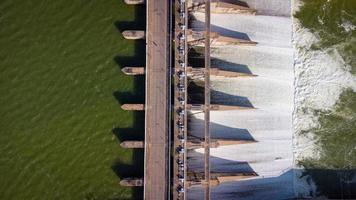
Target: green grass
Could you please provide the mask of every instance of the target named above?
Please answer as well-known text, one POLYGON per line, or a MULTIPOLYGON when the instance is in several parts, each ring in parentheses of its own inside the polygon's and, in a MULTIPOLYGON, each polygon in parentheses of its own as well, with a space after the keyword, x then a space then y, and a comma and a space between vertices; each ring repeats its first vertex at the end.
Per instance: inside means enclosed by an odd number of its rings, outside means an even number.
MULTIPOLYGON (((120 110, 120 94, 127 102, 133 96, 142 100, 144 93, 137 84, 144 82, 121 74, 120 67, 138 54, 137 43, 123 39, 117 27, 140 25, 144 22, 145 12, 137 13, 135 7, 126 6, 119 0, 96 1, 80 0, 75 1, 65 0, 52 1, 38 0, 1 0, 0 5, 0 152, 0 199, 130 199, 139 197, 131 189, 119 187, 119 175, 142 175, 141 166, 137 166, 141 161, 134 158, 136 152, 119 148, 117 135, 122 140, 122 129, 115 129, 135 126, 139 134, 144 124, 134 124, 142 121, 136 119, 141 115, 120 110), (140 15, 144 16, 140 20, 136 19, 140 15), (124 172, 117 171, 123 168, 124 172)), ((139 62, 145 57, 139 56, 139 62)))
POLYGON ((354 56, 356 53, 356 29, 351 30, 349 26, 342 26, 342 24, 347 25, 347 24, 355 26, 356 24, 356 0, 301 0, 305 4, 300 9, 300 11, 295 14, 295 17, 299 19, 304 27, 310 30, 320 38, 320 42, 312 45, 313 49, 325 49, 330 48, 328 50, 337 49, 347 65, 351 66, 350 71, 354 74, 356 74, 356 57, 354 56))

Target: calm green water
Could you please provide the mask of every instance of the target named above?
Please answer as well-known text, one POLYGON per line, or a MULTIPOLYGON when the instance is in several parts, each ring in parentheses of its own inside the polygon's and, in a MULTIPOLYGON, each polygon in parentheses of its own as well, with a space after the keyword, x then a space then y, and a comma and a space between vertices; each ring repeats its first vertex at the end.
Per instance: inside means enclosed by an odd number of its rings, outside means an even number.
MULTIPOLYGON (((306 175, 310 175, 317 188, 315 196, 325 196, 338 199, 349 198, 356 198, 356 133, 356 92, 351 89, 345 89, 335 107, 331 111, 323 112, 315 110, 315 114, 319 117, 319 125, 316 129, 311 130, 314 134, 320 155, 320 159, 307 159, 299 163, 306 168, 306 175)), ((352 73, 356 75, 356 0, 304 0, 304 5, 296 15, 304 27, 308 29, 319 37, 320 41, 313 45, 314 50, 329 51, 336 49, 342 57, 345 62, 345 70, 349 70, 352 73)))
MULTIPOLYGON (((136 19, 134 7, 127 6, 118 0, 95 1, 81 0, 59 0, 55 1, 37 0, 1 0, 0 5, 0 172, 0 199, 128 199, 133 198, 132 190, 118 185, 120 165, 126 166, 126 174, 142 174, 140 167, 130 166, 136 162, 132 157, 136 152, 119 148, 116 127, 129 127, 133 126, 137 116, 133 113, 121 111, 117 100, 122 92, 132 93, 142 98, 143 92, 137 94, 137 86, 133 78, 123 75, 120 70, 120 56, 135 56, 137 44, 131 41, 125 41, 115 25, 124 27, 126 20, 128 25, 136 19)), ((145 16, 145 12, 137 14, 145 16)))

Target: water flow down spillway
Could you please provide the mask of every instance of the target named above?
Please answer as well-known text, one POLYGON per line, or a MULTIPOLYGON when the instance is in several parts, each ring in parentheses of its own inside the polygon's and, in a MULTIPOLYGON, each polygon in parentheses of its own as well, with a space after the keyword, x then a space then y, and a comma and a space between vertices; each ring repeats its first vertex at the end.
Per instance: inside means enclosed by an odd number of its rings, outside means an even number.
MULTIPOLYGON (((245 107, 254 109, 243 109, 215 112, 211 111, 211 132, 212 138, 222 138, 252 140, 256 142, 223 146, 211 149, 211 170, 216 172, 245 173, 253 173, 257 175, 241 180, 233 178, 212 188, 211 199, 285 199, 294 197, 293 184, 292 120, 293 104, 293 52, 291 42, 291 19, 290 15, 291 1, 287 0, 278 2, 270 0, 259 2, 252 0, 245 0, 246 5, 256 10, 255 15, 247 14, 211 14, 212 31, 225 36, 256 42, 255 46, 244 46, 232 44, 221 47, 217 46, 211 49, 212 64, 228 70, 237 71, 257 75, 249 77, 235 77, 225 78, 212 76, 212 86, 211 99, 212 103, 223 104, 245 107)), ((194 110, 189 120, 188 134, 197 137, 203 137, 203 114, 194 110)), ((203 167, 203 158, 204 148, 188 151, 188 168, 192 171, 201 171, 203 167)), ((204 14, 198 11, 192 13, 191 29, 195 31, 202 31, 204 27, 204 14)), ((204 195, 203 187, 197 186, 188 189, 188 199, 202 199, 204 195)))

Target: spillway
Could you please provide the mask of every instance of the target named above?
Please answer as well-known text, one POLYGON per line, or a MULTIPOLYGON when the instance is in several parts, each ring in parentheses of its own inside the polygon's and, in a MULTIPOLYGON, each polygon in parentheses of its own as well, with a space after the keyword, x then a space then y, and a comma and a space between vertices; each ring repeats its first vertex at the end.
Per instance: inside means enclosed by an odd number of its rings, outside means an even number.
MULTIPOLYGON (((290 15, 291 1, 246 1, 250 7, 257 9, 257 15, 223 14, 211 14, 212 30, 226 36, 249 40, 258 42, 256 46, 246 46, 230 45, 222 47, 216 47, 211 50, 212 64, 225 69, 258 75, 256 77, 230 78, 212 77, 211 96, 212 103, 224 104, 249 107, 255 109, 236 110, 217 112, 211 110, 211 132, 212 138, 222 138, 256 140, 256 142, 239 145, 232 145, 211 149, 211 171, 220 172, 255 172, 259 176, 221 184, 211 189, 211 199, 286 199, 294 197, 293 184, 293 164, 292 139, 293 135, 292 124, 293 102, 293 51, 291 43, 292 29, 292 21, 290 15)), ((188 169, 195 171, 203 170, 203 149, 189 151, 188 158, 188 169)), ((203 113, 194 113, 189 120, 189 128, 188 132, 192 135, 201 137, 203 133, 203 113)), ((193 187, 188 190, 188 199, 202 199, 204 195, 203 187, 193 187)), ((193 30, 203 30, 204 14, 196 12, 192 24, 193 30)))

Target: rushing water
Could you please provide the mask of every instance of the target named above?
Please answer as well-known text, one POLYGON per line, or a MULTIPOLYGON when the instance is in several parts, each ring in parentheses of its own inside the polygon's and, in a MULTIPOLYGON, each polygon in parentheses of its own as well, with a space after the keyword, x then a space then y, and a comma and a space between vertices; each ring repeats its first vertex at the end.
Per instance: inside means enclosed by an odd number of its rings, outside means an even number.
MULTIPOLYGON (((119 148, 118 139, 142 137, 142 116, 119 110, 119 104, 128 101, 143 101, 143 87, 141 79, 124 76, 118 69, 125 64, 142 64, 144 57, 136 54, 144 52, 135 48, 143 45, 123 40, 118 30, 124 27, 141 28, 144 23, 144 8, 135 9, 115 0, 100 1, 68 0, 49 1, 41 0, 1 0, 0 5, 0 120, 0 199, 129 199, 140 197, 140 192, 118 186, 120 176, 142 176, 142 161, 138 155, 143 152, 135 152, 119 148)), ((307 191, 301 191, 303 196, 324 196, 340 198, 355 197, 356 138, 355 125, 356 109, 355 79, 356 31, 356 0, 306 0, 295 15, 300 21, 302 29, 306 29, 309 34, 301 34, 304 41, 311 34, 310 44, 298 46, 301 57, 297 62, 296 81, 297 91, 297 105, 296 116, 307 125, 297 121, 297 134, 308 135, 314 146, 312 154, 301 151, 298 163, 306 169, 299 178, 306 181, 307 191)))
POLYGON ((305 0, 301 9, 295 15, 301 22, 304 27, 308 29, 319 38, 319 41, 313 44, 313 50, 327 49, 331 50, 330 48, 338 50, 344 61, 346 66, 351 67, 346 69, 351 71, 354 75, 356 72, 356 59, 355 55, 356 51, 356 0, 319 0, 307 1, 305 0))
POLYGON ((356 198, 356 125, 356 79, 355 75, 356 71, 356 0, 317 0, 309 1, 305 0, 295 15, 302 25, 297 31, 296 36, 297 49, 296 80, 297 91, 296 96, 296 119, 297 134, 307 138, 299 148, 297 156, 297 164, 307 169, 296 179, 305 180, 306 185, 302 190, 308 189, 302 192, 302 196, 323 196, 331 198, 356 198), (310 124, 301 128, 302 121, 311 121, 309 115, 313 116, 310 124), (312 152, 308 151, 307 144, 311 140, 313 144, 312 152), (300 45, 303 39, 311 44, 300 45), (310 32, 314 39, 307 41, 310 32), (309 33, 301 34, 305 28, 309 33))
MULTIPOLYGON (((237 139, 251 141, 247 144, 223 146, 210 149, 211 158, 210 162, 211 172, 229 172, 233 173, 244 172, 256 173, 257 177, 244 180, 236 180, 219 184, 211 189, 211 199, 243 199, 247 200, 260 199, 289 199, 294 197, 293 182, 292 122, 293 102, 293 49, 291 44, 292 22, 290 14, 291 0, 276 1, 272 0, 257 1, 253 0, 244 0, 248 5, 257 9, 257 15, 211 14, 212 32, 217 32, 224 36, 251 40, 257 42, 257 46, 234 45, 216 46, 213 41, 211 50, 212 66, 231 71, 240 72, 257 76, 232 78, 211 76, 211 103, 244 107, 244 109, 225 111, 211 111, 210 118, 211 122, 210 126, 212 138, 225 139, 237 139)), ((203 114, 195 113, 189 117, 188 133, 194 136, 203 137, 203 114)), ((197 150, 188 152, 188 169, 194 171, 203 171, 203 149, 197 150)), ((196 30, 202 30, 204 23, 204 13, 194 13, 191 22, 191 27, 196 30)), ((193 187, 187 191, 187 198, 196 200, 203 199, 204 192, 203 188, 193 187)), ((189 93, 190 100, 198 100, 199 95, 189 93)), ((191 58, 200 56, 198 48, 191 58)), ((203 64, 196 62, 191 65, 199 66, 203 64)), ((192 91, 198 90, 191 85, 192 91)))
MULTIPOLYGON (((118 141, 114 133, 119 133, 117 127, 131 127, 134 120, 134 114, 120 110, 118 99, 121 94, 116 91, 125 92, 128 97, 136 88, 134 78, 125 76, 120 72, 120 58, 128 60, 135 55, 135 43, 123 39, 118 29, 122 26, 137 23, 134 7, 125 6, 122 1, 110 0, 105 1, 69 0, 48 1, 44 0, 1 0, 0 5, 0 148, 0 199, 129 199, 133 196, 130 189, 118 186, 119 176, 123 173, 140 176, 142 167, 131 166, 133 152, 119 148, 118 141)), ((142 98, 143 91, 137 95, 142 98)), ((140 15, 145 16, 144 12, 140 15)))

